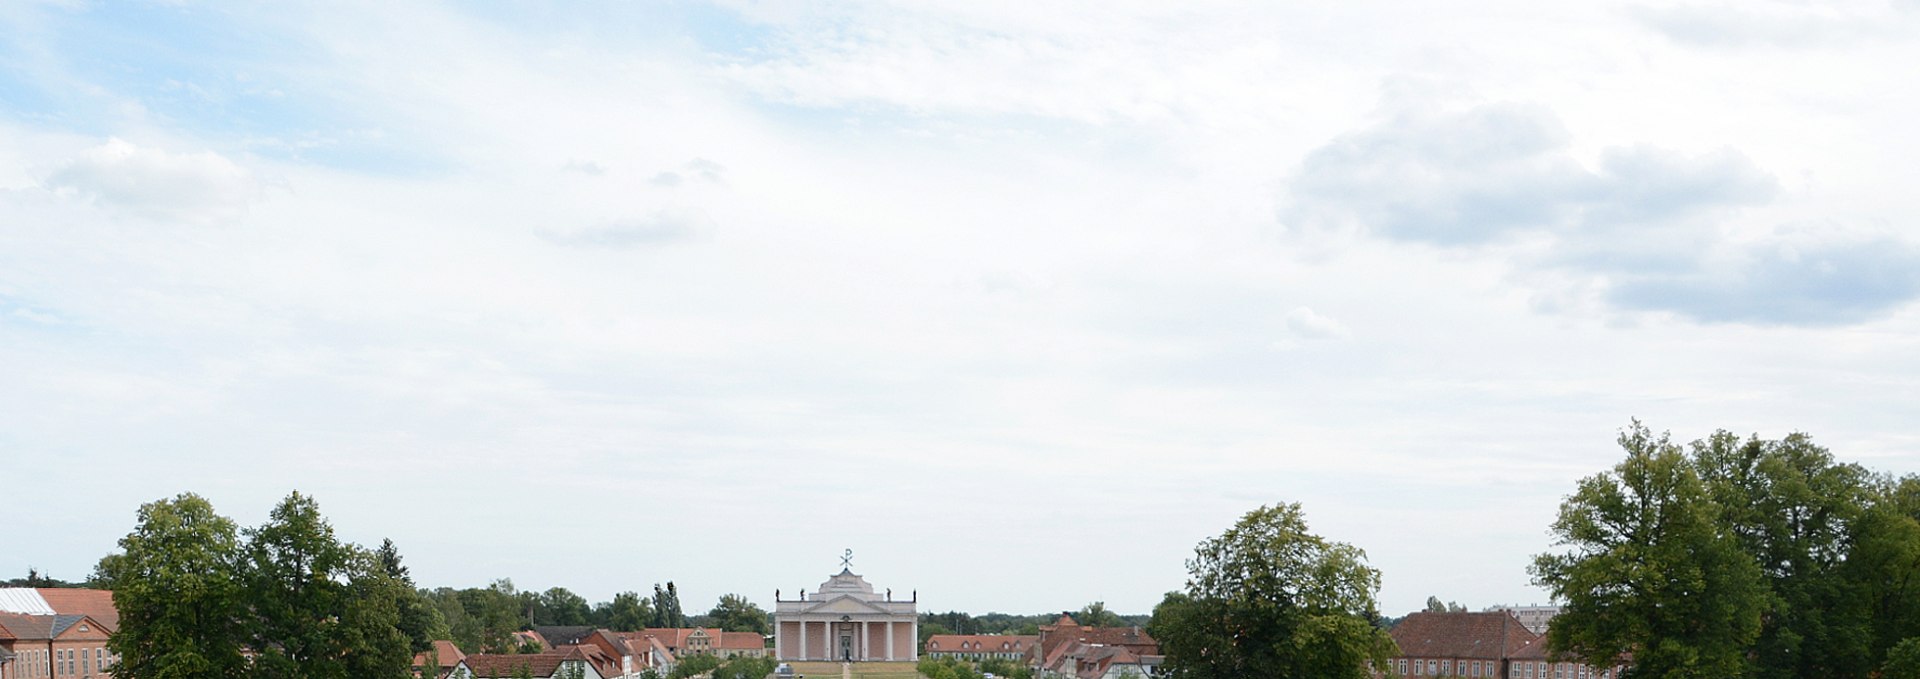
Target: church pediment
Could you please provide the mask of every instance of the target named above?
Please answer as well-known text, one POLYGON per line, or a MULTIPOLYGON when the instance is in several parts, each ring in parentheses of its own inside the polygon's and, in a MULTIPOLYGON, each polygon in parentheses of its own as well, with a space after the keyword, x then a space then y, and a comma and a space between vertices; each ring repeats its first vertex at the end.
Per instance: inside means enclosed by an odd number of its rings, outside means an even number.
POLYGON ((838 614, 890 614, 891 612, 881 607, 862 600, 852 595, 841 595, 817 603, 804 609, 803 613, 838 614))

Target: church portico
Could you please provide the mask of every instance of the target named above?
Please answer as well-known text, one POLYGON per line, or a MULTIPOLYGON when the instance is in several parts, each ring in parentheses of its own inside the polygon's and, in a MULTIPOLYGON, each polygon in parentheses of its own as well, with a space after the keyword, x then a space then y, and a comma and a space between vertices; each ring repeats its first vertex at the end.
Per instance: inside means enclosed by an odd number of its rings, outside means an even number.
POLYGON ((860 576, 850 572, 850 550, 839 574, 833 576, 812 593, 801 592, 799 599, 785 600, 776 591, 775 624, 775 654, 781 661, 918 661, 917 593, 904 601, 895 601, 890 590, 880 594, 860 576))

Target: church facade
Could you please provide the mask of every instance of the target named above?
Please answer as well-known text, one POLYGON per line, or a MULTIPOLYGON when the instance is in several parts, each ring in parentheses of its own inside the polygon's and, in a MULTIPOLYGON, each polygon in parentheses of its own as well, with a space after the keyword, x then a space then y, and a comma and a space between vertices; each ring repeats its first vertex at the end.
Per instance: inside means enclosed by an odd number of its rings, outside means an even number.
POLYGON ((782 661, 918 661, 917 593, 905 600, 895 601, 890 589, 881 594, 848 567, 821 584, 817 592, 802 592, 797 600, 785 600, 776 592, 776 606, 773 614, 775 630, 775 656, 782 661))

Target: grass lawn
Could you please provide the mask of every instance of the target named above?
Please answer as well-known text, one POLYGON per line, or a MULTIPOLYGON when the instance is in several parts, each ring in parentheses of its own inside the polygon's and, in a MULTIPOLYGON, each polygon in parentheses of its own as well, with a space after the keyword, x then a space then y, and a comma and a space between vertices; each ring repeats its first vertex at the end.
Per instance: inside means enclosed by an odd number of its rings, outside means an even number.
MULTIPOLYGON (((851 679, 921 679, 913 662, 868 662, 866 663, 854 663, 851 668, 851 679)), ((796 673, 804 675, 809 679, 837 679, 842 676, 842 667, 840 663, 828 662, 790 662, 796 673)))

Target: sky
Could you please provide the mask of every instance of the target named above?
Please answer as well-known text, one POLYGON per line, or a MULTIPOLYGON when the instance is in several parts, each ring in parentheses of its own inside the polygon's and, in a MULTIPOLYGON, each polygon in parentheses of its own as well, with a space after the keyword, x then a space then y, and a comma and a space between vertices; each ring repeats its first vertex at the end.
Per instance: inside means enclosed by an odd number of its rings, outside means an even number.
POLYGON ((692 612, 733 591, 761 604, 822 582, 851 548, 855 571, 932 611, 1046 613, 1097 602, 1141 614, 1183 583, 1194 546, 1260 505, 1299 501, 1315 533, 1362 548, 1382 576, 1381 610, 1401 615, 1433 595, 1471 607, 1548 602, 1525 571, 1573 484, 1622 458, 1614 437, 1635 418, 1688 441, 1721 429, 1773 438, 1804 431, 1843 459, 1893 474, 1920 473, 1920 173, 1919 2, 1213 2, 965 0, 782 2, 0 2, 0 575, 81 578, 130 531, 140 504, 192 491, 248 526, 294 489, 314 496, 344 541, 395 541, 422 586, 567 587, 595 601, 672 579, 692 612))

